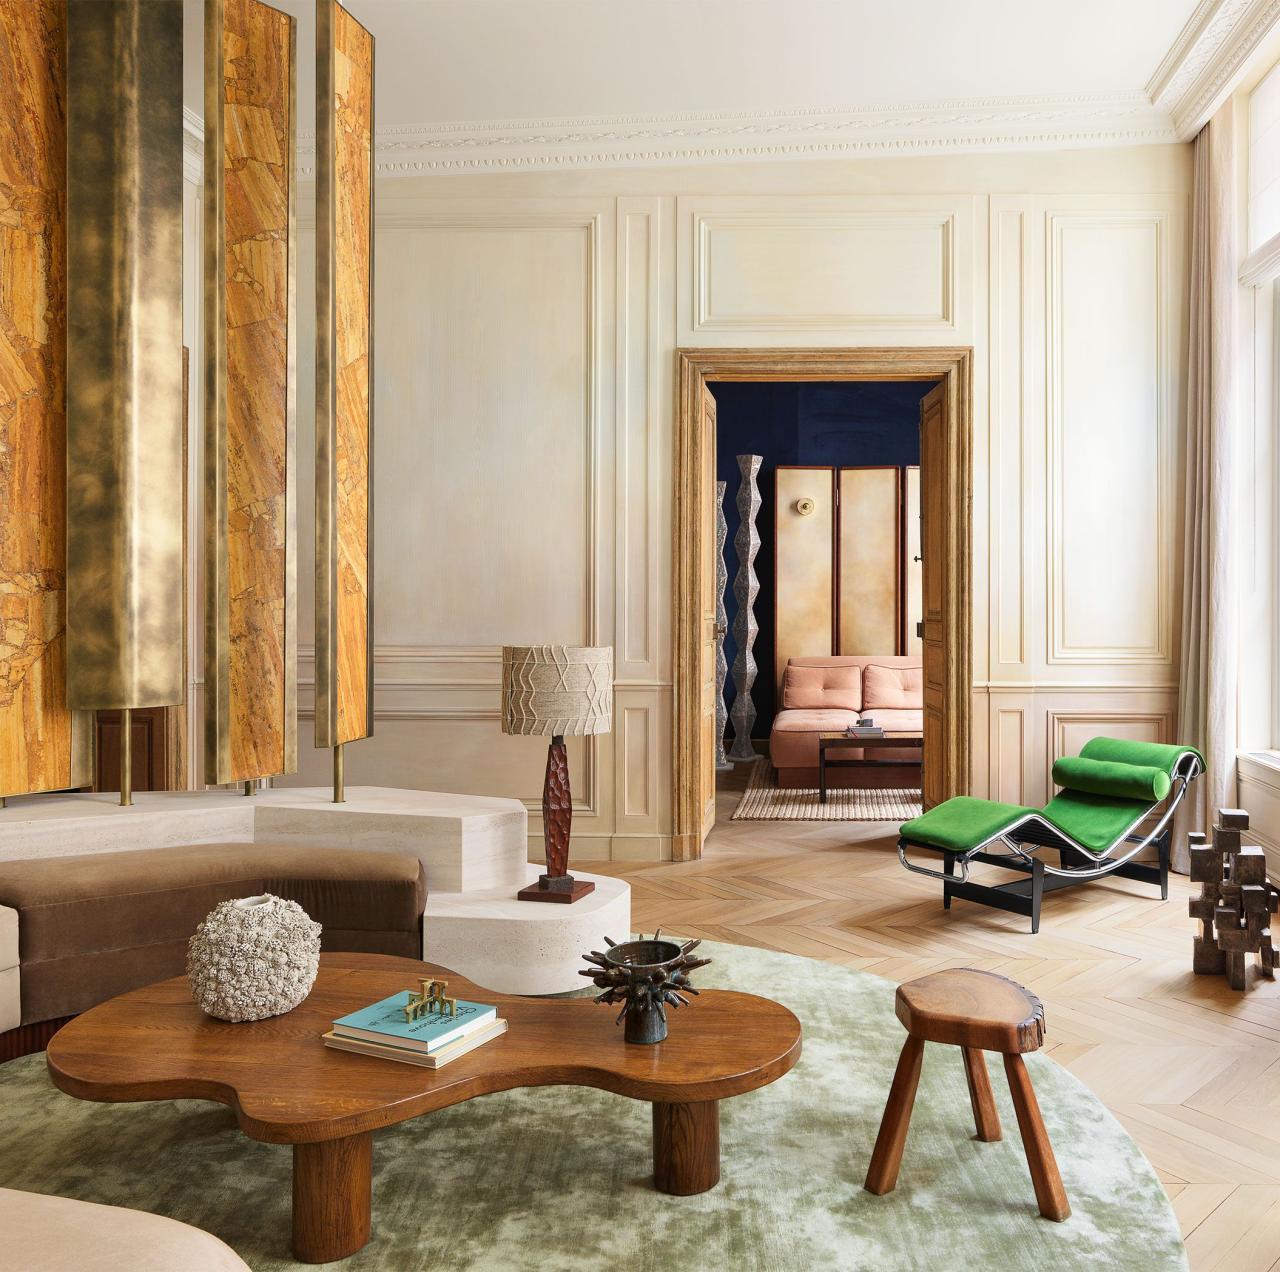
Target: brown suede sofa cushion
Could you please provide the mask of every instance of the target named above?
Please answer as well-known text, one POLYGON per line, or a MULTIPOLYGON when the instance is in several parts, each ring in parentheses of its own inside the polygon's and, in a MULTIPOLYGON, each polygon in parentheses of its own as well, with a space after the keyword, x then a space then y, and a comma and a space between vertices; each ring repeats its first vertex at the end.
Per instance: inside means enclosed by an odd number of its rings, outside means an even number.
POLYGON ((268 892, 297 902, 323 927, 322 949, 421 957, 421 918, 426 902, 425 868, 416 856, 404 854, 256 843, 186 846, 0 863, 0 904, 18 910, 22 1023, 26 1024, 78 1013, 116 994, 185 972, 186 946, 198 923, 221 901, 268 892))

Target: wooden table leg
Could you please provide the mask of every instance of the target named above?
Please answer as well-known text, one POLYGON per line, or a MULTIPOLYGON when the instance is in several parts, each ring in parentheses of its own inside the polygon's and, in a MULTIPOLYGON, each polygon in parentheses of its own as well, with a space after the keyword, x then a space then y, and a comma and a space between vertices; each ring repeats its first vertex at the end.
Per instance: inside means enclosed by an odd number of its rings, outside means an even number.
POLYGON ((964 1046, 962 1050, 978 1139, 984 1142, 992 1142, 1001 1140, 1001 1128, 984 1054, 981 1050, 964 1046))
POLYGON ((924 1044, 919 1038, 908 1035, 900 1055, 864 1185, 867 1191, 880 1195, 892 1191, 896 1185, 920 1074, 924 1044))
POLYGON ((321 1263, 347 1258, 363 1247, 370 1239, 371 1221, 372 1132, 365 1132, 340 1139, 294 1145, 292 1241, 293 1255, 302 1262, 321 1263))
POLYGON ((1062 1221, 1070 1217, 1070 1208, 1049 1138, 1046 1132, 1028 1072, 1020 1054, 1005 1054, 1003 1059, 1037 1201, 1041 1215, 1055 1221, 1062 1221))
POLYGON ((654 1102, 653 1107, 653 1153, 655 1186, 659 1191, 673 1195, 693 1195, 708 1191, 720 1181, 719 1101, 681 1104, 654 1102))

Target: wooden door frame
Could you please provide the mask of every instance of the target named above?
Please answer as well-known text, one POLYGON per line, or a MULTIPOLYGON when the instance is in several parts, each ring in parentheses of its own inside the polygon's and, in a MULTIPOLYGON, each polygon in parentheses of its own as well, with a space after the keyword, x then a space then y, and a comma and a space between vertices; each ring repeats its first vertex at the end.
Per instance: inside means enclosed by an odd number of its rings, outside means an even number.
POLYGON ((702 462, 699 422, 703 386, 714 381, 927 381, 946 385, 948 471, 952 479, 943 495, 947 511, 945 572, 949 597, 947 644, 949 671, 944 709, 944 792, 947 797, 968 791, 972 671, 972 440, 973 424, 972 349, 967 347, 886 347, 841 349, 699 348, 677 350, 677 395, 673 457, 673 860, 688 860, 701 856, 699 792, 699 580, 702 522, 697 504, 702 462))

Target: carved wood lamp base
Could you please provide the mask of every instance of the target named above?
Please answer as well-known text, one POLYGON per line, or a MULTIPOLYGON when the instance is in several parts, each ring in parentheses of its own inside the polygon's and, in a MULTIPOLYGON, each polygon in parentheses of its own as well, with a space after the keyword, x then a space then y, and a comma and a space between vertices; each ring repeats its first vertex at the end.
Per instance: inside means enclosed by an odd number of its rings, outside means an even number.
POLYGON ((547 872, 540 876, 539 881, 520 890, 517 895, 517 900, 571 904, 596 889, 594 882, 576 880, 567 871, 572 813, 572 803, 567 756, 563 735, 555 735, 549 746, 542 805, 547 872))

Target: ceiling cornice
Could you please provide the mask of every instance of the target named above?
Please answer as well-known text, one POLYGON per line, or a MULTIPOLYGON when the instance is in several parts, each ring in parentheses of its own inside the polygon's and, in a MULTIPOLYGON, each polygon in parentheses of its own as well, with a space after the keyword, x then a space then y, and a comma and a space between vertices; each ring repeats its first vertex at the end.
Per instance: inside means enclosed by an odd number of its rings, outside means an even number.
MULTIPOLYGON (((727 112, 433 123, 377 129, 377 173, 386 177, 468 172, 527 171, 786 159, 812 159, 1003 150, 1035 150, 1149 144, 1190 140, 1235 85, 1245 64, 1280 21, 1280 0, 1201 0, 1143 92, 1049 97, 982 98, 837 109, 803 109, 756 113, 727 112)), ((203 142, 200 116, 184 109, 184 169, 197 173, 203 142)), ((300 134, 297 147, 300 176, 314 175, 314 136, 300 134)))
POLYGON ((1147 85, 1147 95, 1155 107, 1172 119, 1179 140, 1188 140, 1196 134, 1231 90, 1242 67, 1280 20, 1280 0, 1202 0, 1147 85))
MULTIPOLYGON (((814 159, 876 154, 917 154, 999 149, 1050 149, 1156 143, 1176 140, 1171 121, 1140 92, 1116 95, 1031 98, 988 98, 838 110, 798 110, 763 113, 720 113, 466 122, 377 129, 377 169, 380 176, 408 176, 455 172, 518 171, 786 158, 814 159)), ((314 137, 299 136, 298 151, 301 174, 310 175, 314 161, 314 137)))

